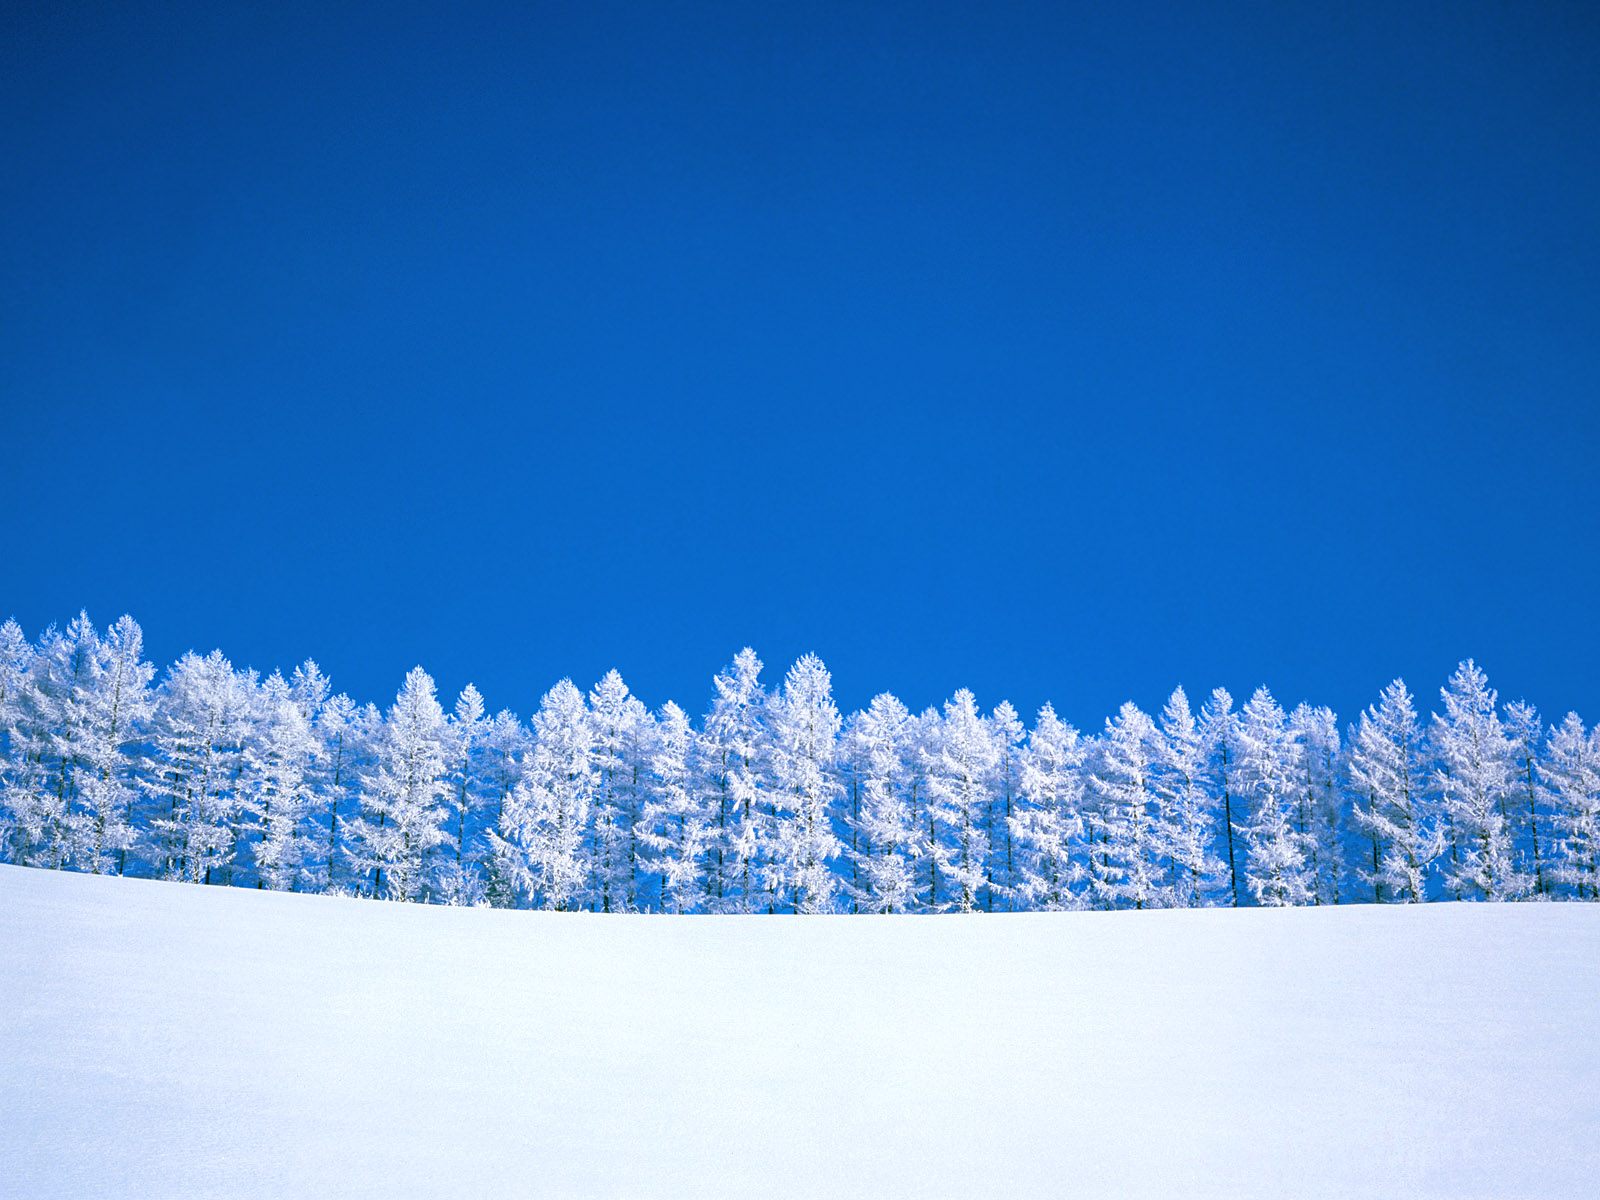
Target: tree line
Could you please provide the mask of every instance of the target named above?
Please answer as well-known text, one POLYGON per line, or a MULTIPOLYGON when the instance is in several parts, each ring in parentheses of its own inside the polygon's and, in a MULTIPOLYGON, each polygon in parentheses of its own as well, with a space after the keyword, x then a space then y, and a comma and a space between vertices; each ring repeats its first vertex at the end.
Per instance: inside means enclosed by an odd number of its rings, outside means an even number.
POLYGON ((446 711, 427 672, 413 668, 386 711, 335 692, 315 662, 263 678, 215 653, 183 655, 157 682, 137 623, 126 615, 103 631, 84 614, 30 642, 14 620, 0 626, 0 849, 13 864, 214 884, 463 905, 681 913, 885 913, 1600 898, 1600 733, 1572 714, 1547 727, 1528 703, 1501 704, 1481 668, 1463 661, 1426 720, 1399 679, 1345 727, 1328 707, 1283 707, 1263 686, 1240 707, 1219 687, 1195 710, 1181 686, 1154 716, 1128 702, 1094 734, 1080 732, 1045 705, 1028 728, 1008 702, 984 713, 970 690, 917 714, 887 692, 843 718, 823 662, 807 654, 769 689, 757 654, 745 648, 713 680, 713 699, 698 724, 672 701, 652 713, 613 670, 585 693, 567 679, 548 690, 528 723, 506 710, 491 714, 471 684, 446 711))

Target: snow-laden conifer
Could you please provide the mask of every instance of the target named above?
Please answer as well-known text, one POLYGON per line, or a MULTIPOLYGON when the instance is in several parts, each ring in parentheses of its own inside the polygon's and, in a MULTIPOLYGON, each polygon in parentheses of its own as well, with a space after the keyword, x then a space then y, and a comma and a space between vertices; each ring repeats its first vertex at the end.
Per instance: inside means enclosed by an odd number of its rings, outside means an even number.
POLYGON ((483 696, 471 682, 460 693, 449 718, 446 746, 446 837, 437 850, 436 885, 440 902, 455 905, 477 905, 485 899, 485 890, 476 837, 480 815, 487 801, 481 779, 486 737, 490 723, 486 717, 483 696))
POLYGON ((858 912, 895 913, 911 911, 916 902, 916 848, 919 836, 911 803, 912 769, 910 761, 917 724, 902 702, 890 693, 876 695, 864 712, 858 714, 851 729, 858 797, 851 819, 854 892, 853 899, 858 912))
POLYGON ((1080 907, 1084 865, 1073 853, 1084 829, 1082 806, 1085 745, 1076 728, 1061 720, 1048 703, 1039 712, 1022 754, 1019 781, 1020 799, 1009 820, 1017 864, 1016 896, 1022 909, 1057 911, 1080 907))
POLYGON ((1159 755, 1159 735, 1150 716, 1128 701, 1108 723, 1089 760, 1088 788, 1092 802, 1087 809, 1091 836, 1089 887, 1093 903, 1102 908, 1129 907, 1138 909, 1167 906, 1172 901, 1165 866, 1167 838, 1151 784, 1159 755))
POLYGON ((1020 790, 1020 777, 1025 728, 1016 711, 1009 701, 1002 701, 992 712, 988 724, 996 745, 997 759, 990 818, 987 831, 990 844, 990 862, 986 875, 987 881, 985 907, 990 910, 1011 908, 1014 893, 1018 883, 1011 826, 1020 790))
POLYGON ((1168 881, 1174 905, 1196 907, 1212 903, 1220 888, 1226 887, 1225 865, 1217 853, 1220 824, 1219 797, 1207 784, 1209 760, 1206 732, 1193 715, 1184 688, 1177 687, 1162 710, 1152 786, 1164 817, 1163 830, 1171 877, 1168 881))
POLYGON ((1383 690, 1376 704, 1367 707, 1350 730, 1346 767, 1353 797, 1351 814, 1362 849, 1357 858, 1357 874, 1373 891, 1374 901, 1422 902, 1426 897, 1426 876, 1431 863, 1443 850, 1444 842, 1432 804, 1424 785, 1421 731, 1413 699, 1402 680, 1396 679, 1383 690))
POLYGON ((1549 847, 1549 816, 1540 813, 1542 755, 1544 732, 1540 717, 1533 705, 1518 700, 1505 706, 1505 729, 1512 746, 1513 766, 1509 820, 1517 846, 1520 870, 1531 880, 1533 891, 1543 896, 1549 891, 1545 860, 1549 847))
POLYGON ((929 906, 936 910, 974 911, 981 906, 987 881, 988 844, 987 825, 999 757, 996 740, 978 710, 974 693, 962 688, 944 706, 943 718, 933 745, 928 772, 928 800, 932 843, 927 849, 931 862, 929 906))
POLYGON ((1235 762, 1235 732, 1237 719, 1231 694, 1221 687, 1214 689, 1203 706, 1197 722, 1206 754, 1206 786, 1220 813, 1221 840, 1220 852, 1227 874, 1228 902, 1236 907, 1241 903, 1243 891, 1243 845, 1239 833, 1240 822, 1244 814, 1236 811, 1235 762))
POLYGON ((1459 899, 1513 900, 1527 893, 1531 882, 1516 861, 1508 812, 1514 768, 1513 748, 1496 711, 1496 695, 1482 670, 1469 658, 1459 666, 1441 692, 1445 712, 1434 717, 1429 736, 1437 763, 1433 784, 1450 827, 1451 855, 1445 869, 1447 884, 1459 899))
POLYGON ((715 697, 699 738, 700 779, 711 794, 716 828, 709 867, 710 905, 715 911, 741 913, 765 911, 776 905, 767 887, 775 839, 770 772, 771 743, 766 723, 768 697, 759 677, 764 664, 748 646, 737 653, 729 667, 714 677, 715 697))
POLYGON ((710 794, 695 786, 692 770, 694 735, 688 718, 679 706, 669 700, 652 726, 649 785, 639 824, 646 874, 659 879, 658 907, 666 913, 696 912, 706 904, 706 853, 715 833, 710 818, 710 794))
POLYGON ((771 886, 778 902, 801 914, 832 911, 839 885, 830 865, 843 849, 832 828, 835 807, 842 793, 836 765, 836 741, 842 722, 832 697, 831 677, 820 659, 808 653, 792 666, 770 712, 773 800, 776 819, 776 839, 771 886))
POLYGON ((588 831, 595 780, 592 750, 592 731, 582 695, 570 680, 562 680, 543 697, 533 720, 534 743, 520 780, 506 801, 498 827, 490 835, 496 878, 514 903, 562 911, 584 907, 593 897, 588 831))
POLYGON ((1294 766, 1295 748, 1284 712, 1265 687, 1258 688, 1240 712, 1235 728, 1235 775, 1239 796, 1249 814, 1242 829, 1247 855, 1243 878, 1253 898, 1264 907, 1307 904, 1314 895, 1307 840, 1295 824, 1294 766))
POLYGON ((1541 795, 1551 817, 1554 846, 1554 876, 1578 900, 1600 900, 1600 725, 1586 733, 1583 721, 1573 712, 1549 732, 1545 766, 1542 772, 1541 795))
POLYGON ((413 901, 429 898, 433 889, 428 869, 435 849, 445 841, 445 808, 448 731, 433 679, 419 666, 410 671, 385 719, 376 749, 374 770, 363 780, 359 817, 349 825, 353 855, 370 881, 370 895, 413 901))
POLYGON ((611 670, 592 688, 588 696, 594 778, 592 867, 595 902, 600 911, 632 912, 636 907, 635 889, 638 870, 639 847, 636 829, 642 813, 642 786, 647 768, 650 716, 644 704, 631 694, 619 672, 611 670))

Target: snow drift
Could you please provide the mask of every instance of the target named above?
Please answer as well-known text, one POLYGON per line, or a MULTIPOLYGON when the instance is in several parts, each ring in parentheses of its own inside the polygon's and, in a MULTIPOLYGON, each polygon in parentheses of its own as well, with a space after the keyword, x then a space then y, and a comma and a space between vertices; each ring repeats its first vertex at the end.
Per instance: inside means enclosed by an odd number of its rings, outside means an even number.
POLYGON ((1551 904, 1133 912, 918 918, 607 917, 384 904, 0 867, 0 1155, 8 1193, 20 1196, 128 1195, 649 1197, 654 1196, 1589 1196, 1600 1165, 1600 906, 1551 904))

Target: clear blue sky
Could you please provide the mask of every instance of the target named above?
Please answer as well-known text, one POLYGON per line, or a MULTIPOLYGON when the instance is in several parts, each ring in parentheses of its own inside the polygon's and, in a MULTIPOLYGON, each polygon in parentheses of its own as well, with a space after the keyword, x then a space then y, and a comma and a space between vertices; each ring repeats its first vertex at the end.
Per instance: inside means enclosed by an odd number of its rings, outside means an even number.
POLYGON ((1125 697, 1156 706, 1174 683, 1326 700, 1347 717, 1398 672, 1429 702, 1457 657, 1475 654, 1504 693, 1600 718, 1600 14, 1593 4, 905 5, 93 5, 23 0, 0 17, 1 608, 33 631, 86 605, 100 622, 133 611, 158 662, 213 645, 262 670, 314 655, 355 696, 385 699, 414 662, 524 713, 563 674, 585 685, 614 664, 647 700, 704 708, 712 672, 750 642, 777 676, 802 651, 824 656, 849 707, 886 688, 926 705, 960 686, 1095 725, 1125 697))

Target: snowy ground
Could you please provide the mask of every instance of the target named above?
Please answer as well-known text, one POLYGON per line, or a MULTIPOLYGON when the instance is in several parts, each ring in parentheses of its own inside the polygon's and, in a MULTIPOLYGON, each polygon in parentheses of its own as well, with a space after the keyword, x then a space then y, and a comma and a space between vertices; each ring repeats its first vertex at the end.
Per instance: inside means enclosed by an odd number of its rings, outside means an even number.
POLYGON ((102 878, 2 867, 0 891, 0 1191, 19 1196, 903 1196, 1593 1197, 1600 1152, 1600 904, 918 918, 613 918, 451 910, 102 878))

